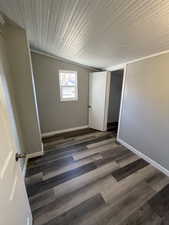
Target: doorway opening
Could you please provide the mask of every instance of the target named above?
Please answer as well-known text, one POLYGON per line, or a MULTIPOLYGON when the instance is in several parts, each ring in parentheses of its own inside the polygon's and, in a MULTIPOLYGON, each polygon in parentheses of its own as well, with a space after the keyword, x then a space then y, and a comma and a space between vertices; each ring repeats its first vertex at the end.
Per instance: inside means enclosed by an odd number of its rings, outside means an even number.
POLYGON ((107 130, 110 131, 115 132, 113 133, 117 134, 119 122, 120 105, 121 101, 122 89, 123 81, 124 69, 119 69, 121 70, 112 71, 110 77, 110 87, 109 98, 108 111, 107 126, 107 130))

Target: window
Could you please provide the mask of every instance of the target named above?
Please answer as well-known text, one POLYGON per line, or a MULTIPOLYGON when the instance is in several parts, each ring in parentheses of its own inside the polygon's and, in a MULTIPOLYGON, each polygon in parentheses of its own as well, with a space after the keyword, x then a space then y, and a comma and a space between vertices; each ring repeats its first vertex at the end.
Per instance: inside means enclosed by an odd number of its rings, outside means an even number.
POLYGON ((60 93, 60 100, 63 101, 74 101, 78 100, 78 96, 77 79, 77 72, 75 71, 66 71, 60 70, 59 73, 59 77, 60 93))

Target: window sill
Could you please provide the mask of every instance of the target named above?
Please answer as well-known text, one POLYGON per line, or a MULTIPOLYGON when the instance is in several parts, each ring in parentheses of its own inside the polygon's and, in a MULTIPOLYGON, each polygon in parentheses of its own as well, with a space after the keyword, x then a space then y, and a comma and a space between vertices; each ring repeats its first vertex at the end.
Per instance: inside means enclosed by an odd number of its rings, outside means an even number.
POLYGON ((79 100, 77 99, 60 99, 61 104, 62 103, 67 102, 77 102, 79 100))

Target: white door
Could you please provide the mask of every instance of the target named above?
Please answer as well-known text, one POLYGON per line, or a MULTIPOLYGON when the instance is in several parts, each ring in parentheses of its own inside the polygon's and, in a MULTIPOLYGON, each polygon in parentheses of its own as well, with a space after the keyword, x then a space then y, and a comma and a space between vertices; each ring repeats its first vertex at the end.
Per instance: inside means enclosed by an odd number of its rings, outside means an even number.
POLYGON ((25 187, 24 180, 19 164, 19 160, 17 163, 15 159, 17 149, 17 145, 15 137, 14 122, 12 110, 8 92, 8 89, 6 79, 6 74, 5 67, 6 61, 4 57, 4 44, 1 34, 0 36, 0 225, 26 225, 31 224, 32 217, 29 204, 25 187))
POLYGON ((108 105, 109 98, 110 82, 110 72, 105 71, 103 72, 98 72, 90 73, 89 78, 89 127, 94 129, 102 131, 106 131, 107 129, 107 125, 108 105))

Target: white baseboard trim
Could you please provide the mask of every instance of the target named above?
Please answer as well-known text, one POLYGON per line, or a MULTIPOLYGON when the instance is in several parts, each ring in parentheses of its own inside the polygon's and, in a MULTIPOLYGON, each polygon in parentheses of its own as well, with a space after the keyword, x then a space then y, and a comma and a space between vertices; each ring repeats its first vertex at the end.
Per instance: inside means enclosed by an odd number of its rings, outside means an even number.
POLYGON ((136 149, 132 146, 128 144, 124 141, 119 138, 117 138, 117 141, 128 149, 130 150, 137 155, 142 158, 156 168, 166 175, 169 176, 169 170, 168 170, 155 161, 150 158, 144 154, 140 152, 140 151, 136 149))
POLYGON ((40 156, 44 155, 43 154, 43 152, 35 152, 37 153, 28 154, 26 157, 24 165, 22 171, 23 177, 25 177, 27 168, 28 159, 33 158, 40 156))
POLYGON ((26 173, 27 165, 28 161, 28 157, 26 157, 23 169, 22 170, 23 177, 25 177, 26 173))
POLYGON ((66 129, 55 131, 47 132, 42 134, 42 137, 47 137, 57 134, 59 134, 67 132, 74 131, 87 128, 90 126, 86 125, 85 126, 81 126, 72 128, 66 129))
POLYGON ((31 217, 27 217, 27 225, 32 225, 33 224, 32 215, 31 217))
POLYGON ((38 157, 43 155, 45 153, 42 151, 38 152, 37 152, 29 154, 27 156, 28 159, 38 157))
POLYGON ((22 171, 23 176, 25 177, 26 173, 26 171, 27 167, 28 159, 33 158, 40 156, 42 156, 44 153, 43 147, 44 147, 42 142, 42 151, 29 154, 26 155, 26 157, 24 165, 22 171))

